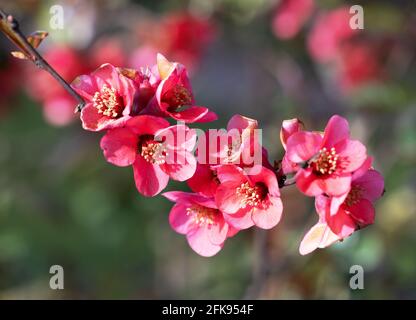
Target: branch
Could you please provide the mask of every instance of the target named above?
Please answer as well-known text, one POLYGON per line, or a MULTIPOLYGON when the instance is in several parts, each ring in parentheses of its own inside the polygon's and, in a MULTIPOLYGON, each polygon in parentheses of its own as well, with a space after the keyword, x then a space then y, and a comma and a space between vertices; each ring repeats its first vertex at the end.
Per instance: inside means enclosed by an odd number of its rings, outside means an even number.
POLYGON ((7 37, 12 42, 22 51, 26 58, 32 61, 38 67, 46 71, 50 74, 61 84, 64 89, 78 101, 78 104, 75 111, 81 111, 85 105, 85 101, 44 59, 37 51, 28 41, 24 34, 20 30, 18 22, 13 16, 7 15, 4 11, 0 9, 0 29, 7 37))

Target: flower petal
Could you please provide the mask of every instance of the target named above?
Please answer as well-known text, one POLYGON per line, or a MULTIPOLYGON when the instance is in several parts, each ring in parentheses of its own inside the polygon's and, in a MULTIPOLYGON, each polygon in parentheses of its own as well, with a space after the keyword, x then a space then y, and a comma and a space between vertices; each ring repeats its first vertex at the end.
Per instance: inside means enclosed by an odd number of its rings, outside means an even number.
POLYGON ((335 147, 340 157, 347 160, 341 164, 343 165, 342 172, 352 172, 360 168, 364 164, 367 159, 366 147, 362 143, 357 140, 344 140, 336 145, 335 147))
POLYGON ((334 196, 330 198, 330 213, 331 215, 335 215, 338 212, 339 208, 343 203, 347 197, 348 196, 348 192, 338 196, 334 196))
POLYGON ((333 196, 340 196, 346 193, 348 193, 351 187, 351 178, 352 180, 351 174, 344 174, 342 175, 330 175, 330 176, 323 179, 322 180, 324 186, 323 187, 324 192, 328 195, 333 196))
POLYGON ((218 187, 215 198, 218 208, 225 213, 232 214, 236 213, 240 209, 241 201, 236 191, 236 189, 242 184, 235 181, 229 181, 223 183, 218 187))
POLYGON ((240 132, 245 129, 250 128, 248 129, 253 129, 257 128, 258 124, 257 120, 253 119, 240 115, 237 114, 232 117, 229 121, 227 125, 227 131, 229 131, 232 129, 238 129, 240 132))
POLYGON ((186 181, 194 175, 196 168, 196 160, 193 154, 189 152, 180 152, 175 150, 170 152, 168 157, 166 163, 160 165, 161 169, 174 180, 179 181, 186 181), (171 158, 171 160, 168 159, 171 158))
POLYGON ((271 229, 279 223, 282 214, 283 206, 281 199, 276 197, 269 197, 270 205, 265 209, 254 208, 252 214, 252 218, 256 226, 265 229, 271 229))
POLYGON ((213 256, 219 252, 222 248, 224 244, 216 245, 211 242, 208 236, 208 231, 204 228, 196 228, 192 232, 187 233, 187 239, 190 246, 194 251, 200 255, 205 257, 209 257, 213 256))
POLYGON ((367 157, 362 166, 355 171, 354 172, 352 176, 352 180, 354 181, 358 179, 360 177, 367 173, 367 171, 371 168, 373 159, 371 158, 373 157, 367 157))
POLYGON ((190 107, 180 111, 174 112, 168 112, 169 115, 174 119, 180 121, 187 122, 185 123, 206 122, 216 120, 212 112, 210 113, 209 109, 205 107, 199 106, 192 106, 190 107))
POLYGON ((165 79, 171 74, 175 67, 175 63, 173 63, 169 61, 160 53, 158 53, 157 56, 157 66, 160 77, 163 81, 165 79))
POLYGON ((137 155, 135 163, 133 164, 134 176, 136 187, 139 192, 145 196, 151 197, 156 195, 162 191, 166 187, 169 180, 169 176, 164 172, 160 168, 158 165, 154 165, 146 161, 141 155, 137 155))
POLYGON ((224 218, 230 225, 231 226, 238 230, 242 230, 247 229, 255 225, 254 224, 252 217, 252 212, 251 208, 246 207, 246 208, 238 210, 236 213, 232 214, 228 214, 224 213, 224 218))
POLYGON ((257 170, 258 174, 253 175, 249 175, 249 180, 254 184, 259 183, 263 183, 266 185, 269 194, 275 197, 279 197, 280 196, 280 192, 276 175, 273 171, 264 167, 260 166, 261 167, 257 170))
POLYGON ((280 139, 284 149, 286 150, 286 144, 289 137, 293 134, 297 132, 302 131, 303 125, 303 124, 299 119, 295 118, 293 119, 285 120, 283 121, 280 133, 280 139))
POLYGON ((155 138, 159 141, 164 141, 165 146, 170 149, 182 149, 191 152, 194 150, 196 143, 196 137, 197 139, 196 131, 184 125, 175 125, 159 130, 155 134, 155 138))
POLYGON ((131 165, 135 162, 137 153, 138 137, 130 130, 126 128, 115 128, 117 129, 108 130, 101 140, 100 146, 104 153, 104 155, 107 161, 117 166, 126 166, 131 165))
POLYGON ((306 170, 300 169, 296 175, 296 184, 299 190, 305 194, 309 196, 316 196, 320 195, 324 193, 322 180, 317 177, 312 171, 311 169, 304 169, 306 170))
POLYGON ((289 160, 296 163, 301 163, 309 160, 319 152, 321 144, 322 137, 319 133, 311 132, 304 132, 303 131, 292 134, 287 141, 287 145, 286 146, 287 152, 286 154, 289 160))
POLYGON ((372 204, 369 200, 365 199, 362 199, 356 203, 348 208, 349 211, 352 217, 357 221, 360 226, 366 226, 374 223, 375 215, 375 210, 372 204))
POLYGON ((212 225, 206 226, 204 227, 207 228, 208 237, 212 244, 219 245, 221 245, 226 240, 228 232, 228 222, 227 224, 222 216, 220 217, 222 218, 217 218, 217 222, 212 225))
POLYGON ((243 170, 239 167, 235 165, 221 165, 215 167, 216 172, 217 176, 221 183, 226 182, 232 181, 238 183, 239 185, 247 181, 247 177, 244 174, 243 170))
POLYGON ((169 191, 171 192, 166 192, 161 195, 173 202, 180 202, 188 204, 193 203, 193 199, 191 195, 193 195, 191 193, 180 191, 169 191))
POLYGON ((372 169, 367 171, 368 172, 357 179, 352 183, 359 185, 363 190, 362 197, 372 202, 376 201, 377 199, 381 197, 384 191, 384 179, 382 175, 377 171, 372 169))
POLYGON ((305 255, 310 253, 318 248, 324 248, 329 246, 340 239, 339 237, 332 232, 326 223, 319 222, 313 226, 305 235, 303 239, 300 244, 299 251, 301 255, 305 255))
POLYGON ((199 164, 198 162, 195 173, 190 179, 186 180, 188 185, 194 192, 198 192, 208 197, 214 197, 218 186, 219 182, 210 166, 206 164, 199 164))
POLYGON ((82 75, 78 77, 71 83, 71 87, 79 94, 85 99, 88 101, 92 101, 95 92, 99 91, 95 78, 90 76, 91 75, 82 75))
POLYGON ((350 134, 348 121, 344 118, 337 115, 333 115, 330 119, 325 129, 323 138, 322 145, 329 149, 342 140, 349 139, 350 134))
POLYGON ((187 234, 191 230, 193 226, 193 222, 187 214, 187 211, 188 205, 184 203, 178 203, 173 206, 173 207, 170 212, 169 217, 169 222, 173 230, 180 234, 187 234))
POLYGON ((315 207, 316 211, 319 216, 319 222, 325 222, 326 220, 326 216, 328 211, 329 213, 331 198, 325 195, 320 195, 315 198, 315 207))
POLYGON ((344 210, 343 206, 341 206, 338 211, 335 215, 331 215, 327 211, 326 220, 328 225, 333 233, 334 233, 342 239, 347 237, 354 232, 356 228, 356 224, 351 216, 344 210))
POLYGON ((169 122, 162 118, 154 116, 146 115, 142 115, 131 118, 125 125, 130 128, 135 134, 140 135, 155 135, 156 132, 162 129, 169 127, 169 122))

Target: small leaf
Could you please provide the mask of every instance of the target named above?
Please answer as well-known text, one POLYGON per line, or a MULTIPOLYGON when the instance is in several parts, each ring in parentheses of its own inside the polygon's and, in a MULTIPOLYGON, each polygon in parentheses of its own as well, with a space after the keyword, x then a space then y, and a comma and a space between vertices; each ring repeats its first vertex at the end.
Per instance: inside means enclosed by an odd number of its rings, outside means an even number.
MULTIPOLYGON (((27 37, 27 40, 32 47, 36 49, 41 43, 48 35, 48 32, 44 31, 36 31, 27 37)), ((24 60, 28 59, 28 56, 22 52, 18 51, 13 51, 11 53, 13 57, 24 60)))
POLYGON ((35 48, 38 48, 42 41, 48 36, 48 32, 44 31, 36 31, 27 37, 28 42, 35 48))
POLYGON ((28 59, 26 55, 22 52, 18 51, 12 51, 11 53, 13 57, 24 60, 28 59))

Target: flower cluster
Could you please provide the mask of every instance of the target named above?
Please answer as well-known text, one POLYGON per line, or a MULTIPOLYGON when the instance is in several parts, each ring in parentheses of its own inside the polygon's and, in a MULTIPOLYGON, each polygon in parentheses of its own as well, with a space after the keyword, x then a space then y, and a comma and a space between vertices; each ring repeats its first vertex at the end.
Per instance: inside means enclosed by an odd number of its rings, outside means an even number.
POLYGON ((284 121, 281 132, 281 139, 286 151, 282 164, 282 169, 285 175, 294 174, 298 189, 306 195, 315 197, 315 205, 319 218, 317 224, 312 227, 301 242, 300 253, 305 254, 309 253, 317 248, 323 248, 347 237, 357 230, 373 223, 375 218, 374 201, 383 195, 384 187, 384 180, 380 173, 371 167, 372 158, 367 155, 366 148, 361 142, 351 139, 347 120, 339 116, 333 116, 329 121, 324 132, 316 132, 304 131, 300 122, 296 119, 284 121))
POLYGON ((187 127, 185 123, 213 121, 217 116, 207 108, 194 105, 194 98, 185 67, 178 63, 172 63, 162 56, 158 55, 157 64, 151 68, 137 70, 117 68, 109 64, 105 64, 89 75, 81 75, 73 82, 72 86, 87 102, 81 113, 82 124, 84 129, 92 131, 107 131, 101 141, 101 147, 108 162, 118 166, 133 166, 134 177, 138 191, 146 196, 155 196, 165 188, 170 178, 180 181, 184 181, 192 177, 196 169, 196 161, 191 152, 194 148, 196 141, 195 132, 187 127), (165 118, 170 118, 181 121, 183 123, 171 126, 165 118))
POLYGON ((296 119, 284 121, 281 130, 281 141, 286 152, 279 166, 272 166, 267 159, 267 151, 262 145, 257 121, 240 115, 234 115, 228 123, 226 130, 210 130, 197 135, 197 129, 187 127, 189 123, 216 121, 216 115, 206 107, 196 106, 186 68, 179 63, 169 61, 158 53, 156 66, 138 70, 118 68, 106 63, 91 74, 78 77, 71 86, 88 102, 80 114, 84 129, 92 131, 106 131, 100 145, 107 161, 117 166, 132 166, 137 190, 145 196, 155 196, 164 190, 169 180, 186 181, 192 192, 173 191, 163 193, 164 197, 175 203, 170 212, 169 221, 175 231, 186 236, 188 243, 194 251, 203 256, 213 256, 221 250, 226 239, 240 231, 253 227, 271 229, 279 223, 283 209, 280 190, 291 175, 300 191, 314 197, 319 218, 318 223, 307 233, 300 246, 300 254, 306 254, 317 248, 323 248, 350 235, 356 230, 374 222, 374 201, 383 194, 383 177, 371 167, 371 158, 367 156, 366 148, 361 142, 351 139, 347 120, 339 116, 332 117, 323 133, 305 131, 301 122, 296 119), (171 125, 167 119, 177 120, 177 124, 171 125))

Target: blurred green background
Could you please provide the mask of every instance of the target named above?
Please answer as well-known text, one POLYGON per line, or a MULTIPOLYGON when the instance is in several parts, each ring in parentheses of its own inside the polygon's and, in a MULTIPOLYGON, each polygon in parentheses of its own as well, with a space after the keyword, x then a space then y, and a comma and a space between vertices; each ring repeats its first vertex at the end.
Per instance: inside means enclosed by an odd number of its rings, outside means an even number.
MULTIPOLYGON (((114 53, 129 68, 148 60, 146 52, 159 51, 190 66, 193 87, 198 104, 209 106, 221 119, 208 126, 223 128, 231 116, 237 113, 258 119, 271 162, 284 154, 278 137, 282 120, 297 117, 303 120, 309 129, 323 129, 329 117, 336 113, 347 117, 352 127, 352 136, 363 141, 373 156, 375 168, 384 174, 387 192, 376 204, 376 223, 340 243, 306 256, 299 256, 298 247, 304 234, 316 221, 312 199, 302 195, 293 187, 283 189, 284 214, 280 225, 267 232, 251 230, 240 233, 227 241, 222 251, 213 258, 201 258, 189 248, 184 237, 171 230, 167 218, 172 204, 160 196, 149 199, 139 195, 135 188, 131 168, 119 168, 106 163, 98 144, 102 134, 83 131, 78 120, 58 126, 43 113, 45 101, 30 93, 40 71, 27 61, 11 61, 9 51, 13 48, 2 35, 0 41, 0 266, 0 299, 48 298, 118 298, 140 299, 175 298, 236 299, 243 298, 282 299, 416 299, 416 293, 415 148, 416 142, 416 5, 414 1, 318 1, 296 34, 288 39, 280 37, 273 27, 281 3, 272 0, 106 1, 0 1, 0 7, 18 18, 25 33, 40 29, 51 32, 39 50, 44 53, 61 44, 77 50, 86 69, 98 67, 103 61, 89 53, 114 53), (365 29, 360 31, 359 40, 366 45, 388 43, 352 61, 349 55, 341 65, 337 59, 327 64, 317 60, 309 53, 307 42, 320 13, 353 4, 363 5, 365 15, 365 29), (179 38, 159 26, 171 17, 185 13, 203 20, 203 26, 184 25, 179 38), (57 263, 65 269, 65 290, 49 289, 49 268, 57 263), (351 290, 349 268, 357 263, 365 269, 365 290, 351 290), (50 25, 50 7, 59 4, 65 9, 64 29, 53 30, 50 25), (108 51, 102 50, 99 43, 109 38, 118 40, 108 51), (362 70, 376 61, 377 72, 361 75, 362 70), (347 89, 340 83, 348 76, 355 81, 347 89), (339 72, 350 66, 350 74, 339 72)), ((170 181, 168 190, 187 189, 186 185, 170 181)))

